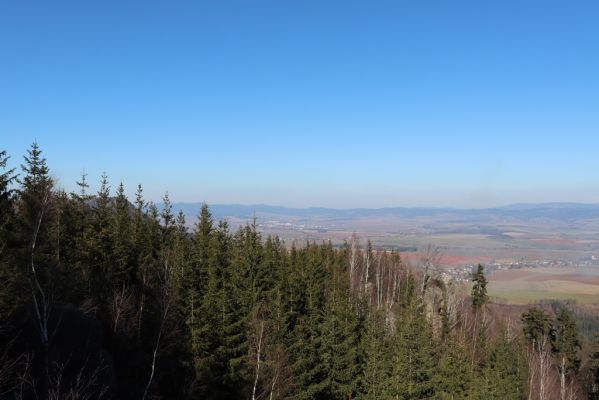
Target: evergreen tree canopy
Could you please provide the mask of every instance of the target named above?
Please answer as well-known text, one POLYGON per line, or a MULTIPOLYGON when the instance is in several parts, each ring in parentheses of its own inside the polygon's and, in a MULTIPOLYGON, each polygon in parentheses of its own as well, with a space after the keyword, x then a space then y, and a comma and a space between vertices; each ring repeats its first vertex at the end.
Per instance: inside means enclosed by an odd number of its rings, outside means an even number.
POLYGON ((484 274, 484 268, 480 263, 472 277, 473 284, 471 293, 472 303, 472 307, 475 311, 479 310, 482 306, 488 302, 488 298, 486 286, 487 286, 487 282, 486 278, 484 274))

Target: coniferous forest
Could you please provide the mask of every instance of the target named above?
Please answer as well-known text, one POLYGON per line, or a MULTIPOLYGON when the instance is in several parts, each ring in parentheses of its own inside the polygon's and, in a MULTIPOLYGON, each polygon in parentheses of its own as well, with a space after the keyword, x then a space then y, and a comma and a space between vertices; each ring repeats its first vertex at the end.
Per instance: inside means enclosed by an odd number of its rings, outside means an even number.
POLYGON ((483 265, 473 273, 471 288, 442 279, 437 268, 438 248, 426 248, 419 268, 409 268, 398 252, 373 248, 369 242, 352 235, 341 248, 328 243, 285 243, 277 237, 262 237, 254 221, 233 231, 226 222, 214 220, 205 204, 192 229, 188 229, 185 215, 174 211, 166 194, 160 208, 144 199, 143 187, 138 185, 135 198, 127 198, 123 185, 101 176, 99 191, 92 193, 85 175, 77 183, 79 190, 69 194, 59 188, 40 148, 34 142, 21 162, 1 151, 0 157, 0 399, 377 399, 599 399, 599 349, 580 335, 573 313, 564 305, 533 307, 514 317, 489 302, 483 265))

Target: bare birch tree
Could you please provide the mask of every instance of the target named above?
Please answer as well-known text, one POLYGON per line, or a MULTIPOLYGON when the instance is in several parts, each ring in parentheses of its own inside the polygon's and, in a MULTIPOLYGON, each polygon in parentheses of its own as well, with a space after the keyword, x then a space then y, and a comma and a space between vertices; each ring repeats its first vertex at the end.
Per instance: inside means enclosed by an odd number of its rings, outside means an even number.
POLYGON ((436 271, 440 265, 441 257, 441 253, 440 248, 432 244, 427 244, 421 251, 420 264, 423 271, 423 275, 420 294, 421 298, 423 298, 433 271, 437 272, 436 271))

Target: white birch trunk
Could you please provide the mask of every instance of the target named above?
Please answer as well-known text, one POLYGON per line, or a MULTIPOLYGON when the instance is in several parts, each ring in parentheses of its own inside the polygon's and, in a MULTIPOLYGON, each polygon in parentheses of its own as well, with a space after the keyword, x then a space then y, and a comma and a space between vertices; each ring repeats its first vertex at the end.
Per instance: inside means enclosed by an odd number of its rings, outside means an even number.
MULTIPOLYGON (((259 380, 259 376, 261 364, 261 356, 262 342, 264 326, 264 321, 261 321, 260 330, 257 346, 256 363, 256 372, 253 386, 252 395, 252 400, 256 400, 256 395, 257 385, 259 380)), ((273 382, 273 389, 274 387, 274 380, 273 382)), ((272 389, 271 391, 271 398, 272 396, 272 389)))

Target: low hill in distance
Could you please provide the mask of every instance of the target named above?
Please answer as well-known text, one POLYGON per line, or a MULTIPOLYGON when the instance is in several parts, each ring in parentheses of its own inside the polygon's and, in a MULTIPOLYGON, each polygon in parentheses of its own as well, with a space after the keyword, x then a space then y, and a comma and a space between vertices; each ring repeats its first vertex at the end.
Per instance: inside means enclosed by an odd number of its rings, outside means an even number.
MULTIPOLYGON (((599 222, 599 204, 561 203, 541 203, 537 204, 515 204, 501 207, 472 209, 448 208, 410 208, 404 207, 382 208, 363 208, 339 209, 318 207, 302 208, 294 208, 261 204, 250 205, 232 204, 214 204, 209 207, 216 218, 233 218, 250 219, 255 216, 259 219, 278 217, 282 219, 303 219, 307 221, 320 220, 356 220, 367 218, 389 217, 394 218, 421 218, 434 217, 441 218, 441 222, 446 219, 486 222, 490 219, 510 219, 526 221, 542 218, 565 222, 583 219, 595 219, 599 222)), ((198 214, 202 203, 174 203, 173 208, 177 210, 181 210, 190 217, 198 214)))

